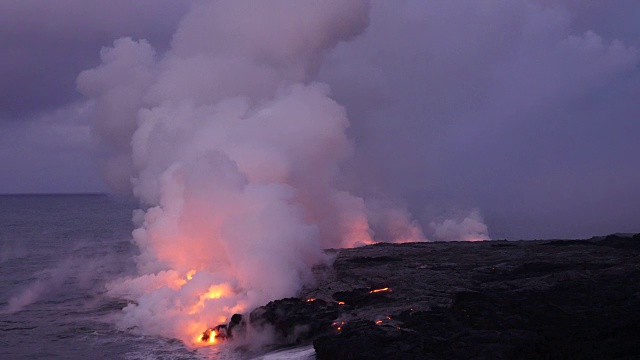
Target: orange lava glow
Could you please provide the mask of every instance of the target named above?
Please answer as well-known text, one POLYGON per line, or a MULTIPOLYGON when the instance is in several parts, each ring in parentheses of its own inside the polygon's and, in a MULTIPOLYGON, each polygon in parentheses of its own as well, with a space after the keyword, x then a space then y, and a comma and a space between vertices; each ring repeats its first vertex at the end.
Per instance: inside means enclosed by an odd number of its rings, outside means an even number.
POLYGON ((204 332, 197 338, 196 342, 206 345, 215 344, 217 340, 218 333, 214 330, 213 329, 209 329, 204 332))
POLYGON ((370 291, 370 293, 389 292, 393 291, 390 288, 386 287, 384 288, 376 289, 370 291))
POLYGON ((225 324, 228 320, 226 314, 240 313, 245 310, 243 303, 237 303, 230 307, 229 304, 234 304, 228 300, 236 295, 232 286, 227 283, 220 283, 206 287, 200 287, 189 289, 194 279, 198 279, 198 274, 199 270, 191 270, 184 274, 182 290, 191 292, 191 301, 181 303, 181 311, 189 315, 179 328, 184 335, 180 338, 191 346, 200 347, 213 345, 219 343, 220 339, 220 334, 210 326, 218 324, 225 324), (206 329, 203 333, 202 329, 206 329))
POLYGON ((375 323, 375 324, 379 325, 384 321, 380 320, 377 320, 375 323))
POLYGON ((307 302, 312 302, 316 300, 316 298, 310 298, 305 301, 307 302))
POLYGON ((189 314, 195 314, 201 311, 209 300, 218 299, 228 296, 232 294, 232 290, 229 285, 225 284, 221 284, 217 285, 214 285, 209 288, 206 293, 203 294, 198 297, 198 301, 189 309, 189 314))
POLYGON ((187 280, 187 281, 191 281, 193 278, 193 276, 196 272, 196 270, 191 270, 186 274, 187 280))

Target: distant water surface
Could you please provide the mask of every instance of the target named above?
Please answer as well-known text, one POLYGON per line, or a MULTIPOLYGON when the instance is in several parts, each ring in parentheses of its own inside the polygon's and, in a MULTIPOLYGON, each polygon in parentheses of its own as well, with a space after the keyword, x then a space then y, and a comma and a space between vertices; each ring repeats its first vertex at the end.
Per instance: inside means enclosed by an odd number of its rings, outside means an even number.
MULTIPOLYGON (((131 214, 136 206, 134 202, 105 195, 0 195, 0 359, 200 359, 204 358, 225 359, 238 359, 237 355, 229 352, 208 350, 196 352, 187 349, 181 342, 117 329, 112 320, 125 304, 122 300, 105 297, 105 285, 108 281, 133 273, 135 269, 133 258, 138 251, 131 241, 131 214)), ((306 347, 285 352, 263 355, 265 359, 291 359, 314 358, 312 348, 306 347)))

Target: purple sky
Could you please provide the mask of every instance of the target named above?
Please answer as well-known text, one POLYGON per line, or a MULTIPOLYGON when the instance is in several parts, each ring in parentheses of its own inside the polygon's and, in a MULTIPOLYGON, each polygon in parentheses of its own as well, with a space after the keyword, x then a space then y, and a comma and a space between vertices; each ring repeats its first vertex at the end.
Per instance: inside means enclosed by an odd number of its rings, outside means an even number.
MULTIPOLYGON (((351 126, 347 133, 354 142, 355 156, 342 165, 352 191, 363 197, 384 195, 391 201, 405 203, 422 225, 472 209, 480 209, 492 238, 583 237, 614 232, 640 232, 640 2, 633 0, 603 1, 558 0, 464 1, 373 1, 369 26, 359 38, 339 44, 319 67, 317 79, 330 85, 335 100, 347 108, 351 126)), ((100 49, 123 36, 148 40, 160 57, 167 50, 180 19, 188 10, 190 2, 170 0, 3 0, 0 9, 0 193, 94 192, 106 190, 95 154, 99 152, 90 130, 91 107, 76 89, 77 74, 100 63, 100 49)))

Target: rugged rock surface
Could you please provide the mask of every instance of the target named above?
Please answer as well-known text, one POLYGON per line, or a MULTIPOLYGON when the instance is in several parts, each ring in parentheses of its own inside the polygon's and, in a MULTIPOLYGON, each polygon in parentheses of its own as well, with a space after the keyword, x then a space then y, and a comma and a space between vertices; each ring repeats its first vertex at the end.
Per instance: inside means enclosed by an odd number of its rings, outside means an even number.
POLYGON ((295 298, 288 298, 270 302, 266 305, 258 308, 251 312, 249 317, 251 326, 259 330, 265 327, 273 329, 276 341, 280 345, 294 345, 303 343, 313 339, 321 335, 332 332, 332 323, 341 315, 341 310, 337 303, 320 300, 303 300, 295 298))
POLYGON ((334 323, 332 329, 322 328, 325 334, 316 338, 314 345, 318 359, 514 359, 567 358, 601 359, 608 358, 640 359, 640 236, 611 236, 578 241, 492 241, 476 243, 418 243, 397 245, 380 244, 354 249, 339 250, 333 269, 317 270, 319 280, 315 288, 306 290, 305 297, 323 299, 328 303, 343 302, 327 320, 334 323), (371 292, 388 287, 391 291, 371 292))

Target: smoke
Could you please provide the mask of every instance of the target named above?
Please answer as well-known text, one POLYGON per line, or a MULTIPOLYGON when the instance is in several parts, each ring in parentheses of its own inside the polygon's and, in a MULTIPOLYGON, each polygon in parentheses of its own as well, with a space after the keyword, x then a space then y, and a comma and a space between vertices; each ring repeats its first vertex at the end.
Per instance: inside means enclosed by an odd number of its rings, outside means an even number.
MULTIPOLYGON (((90 159, 86 119, 94 112, 93 134, 102 144, 99 154, 107 181, 120 192, 132 192, 130 179, 139 175, 132 161, 131 141, 140 109, 151 109, 170 99, 192 100, 198 107, 228 96, 249 96, 252 103, 273 100, 272 90, 282 83, 321 81, 331 86, 331 97, 348 110, 350 126, 347 132, 353 143, 353 156, 341 165, 351 192, 369 201, 373 194, 381 193, 407 206, 429 239, 435 237, 429 224, 446 210, 480 208, 494 238, 575 238, 615 232, 638 232, 640 167, 633 166, 640 145, 633 136, 639 132, 640 97, 640 2, 633 0, 601 2, 569 0, 478 0, 471 3, 430 0, 372 1, 368 28, 346 34, 343 28, 358 23, 350 12, 338 12, 334 25, 321 31, 323 17, 300 20, 255 16, 247 20, 243 3, 213 7, 196 0, 56 0, 0 1, 0 75, 5 81, 0 93, 0 160, 3 170, 0 183, 6 193, 100 191, 104 188, 90 159), (122 36, 148 40, 147 48, 138 39, 130 50, 123 43, 102 53, 112 69, 101 74, 103 87, 82 84, 93 106, 84 107, 87 97, 80 99, 73 86, 79 72, 100 63, 98 48, 122 36), (331 31, 343 31, 345 40, 333 48, 321 41, 331 41, 331 31), (295 28, 281 36, 274 25, 295 28), (181 20, 194 3, 197 10, 181 20)), ((286 14, 296 14, 302 5, 293 4, 286 14)))
POLYGON ((474 209, 465 216, 459 216, 459 218, 454 218, 446 219, 440 222, 432 221, 430 224, 430 228, 434 231, 434 235, 438 240, 445 241, 478 241, 489 240, 488 229, 484 223, 481 215, 478 209, 474 209))
MULTIPOLYGON (((116 258, 109 256, 99 258, 71 256, 50 267, 33 274, 34 279, 27 285, 8 298, 6 306, 0 309, 0 313, 9 314, 21 311, 29 305, 55 298, 64 291, 66 295, 79 289, 85 296, 88 291, 97 291, 96 279, 101 282, 106 280, 105 276, 113 279, 111 271, 116 265, 116 258)), ((83 244, 76 244, 73 249, 77 249, 83 244)))
POLYGON ((0 313, 11 314, 20 311, 25 307, 34 303, 46 296, 52 293, 63 284, 64 280, 71 274, 65 269, 59 268, 56 270, 43 272, 38 275, 37 279, 26 287, 20 290, 20 292, 14 295, 9 298, 6 307, 0 310, 0 313))
POLYGON ((577 238, 616 232, 638 232, 640 166, 631 166, 640 147, 637 141, 640 87, 640 2, 628 0, 614 3, 567 0, 480 0, 471 2, 406 0, 402 1, 373 1, 368 31, 350 43, 340 44, 327 60, 318 77, 332 86, 334 98, 348 108, 355 148, 352 172, 360 196, 381 193, 404 201, 429 238, 435 238, 430 223, 447 211, 480 208, 494 238, 577 238))
POLYGON ((396 202, 373 197, 366 202, 367 208, 369 224, 375 235, 376 240, 381 241, 398 243, 427 241, 420 225, 413 217, 407 209, 406 205, 399 204, 396 202))
MULTIPOLYGON (((125 308, 121 326, 193 342, 202 331, 230 316, 277 298, 295 295, 304 283, 311 281, 311 266, 329 261, 322 250, 329 247, 344 247, 373 243, 365 200, 346 191, 340 165, 354 152, 345 132, 349 125, 345 109, 333 100, 328 85, 313 82, 326 52, 361 33, 368 26, 368 1, 277 1, 265 2, 233 1, 198 2, 181 21, 168 52, 159 55, 147 41, 122 38, 101 52, 102 64, 80 74, 77 80, 79 90, 94 101, 94 135, 102 142, 107 181, 116 189, 133 192, 145 207, 134 215, 137 228, 132 235, 141 252, 137 262, 140 276, 112 283, 108 288, 111 295, 130 298, 133 302, 125 308)), ((390 240, 404 241, 424 238, 405 211, 377 215, 390 240)))

